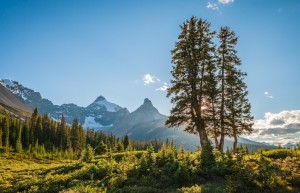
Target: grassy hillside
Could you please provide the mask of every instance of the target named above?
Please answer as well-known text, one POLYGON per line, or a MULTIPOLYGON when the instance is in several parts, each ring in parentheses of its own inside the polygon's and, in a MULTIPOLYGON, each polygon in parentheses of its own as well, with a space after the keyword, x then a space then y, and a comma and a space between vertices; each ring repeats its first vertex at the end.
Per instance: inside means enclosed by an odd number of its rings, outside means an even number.
POLYGON ((131 151, 118 153, 99 155, 85 161, 81 161, 38 159, 34 159, 25 154, 1 154, 0 159, 0 192, 114 192, 188 192, 214 192, 218 193, 239 192, 300 192, 300 150, 281 149, 265 151, 261 151, 254 154, 246 155, 244 151, 240 150, 239 154, 233 157, 229 155, 222 155, 218 152, 214 152, 215 160, 215 165, 210 168, 201 166, 200 152, 191 153, 182 149, 178 151, 170 146, 163 146, 161 150, 153 154, 151 150, 145 151, 131 151))

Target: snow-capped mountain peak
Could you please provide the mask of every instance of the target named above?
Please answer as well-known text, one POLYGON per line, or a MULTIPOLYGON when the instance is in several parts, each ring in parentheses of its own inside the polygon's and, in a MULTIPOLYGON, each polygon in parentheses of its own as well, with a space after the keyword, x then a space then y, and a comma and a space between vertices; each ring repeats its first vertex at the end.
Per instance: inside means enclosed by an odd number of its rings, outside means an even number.
POLYGON ((1 79, 0 81, 2 84, 3 85, 6 87, 14 87, 14 84, 12 80, 8 79, 1 79))
POLYGON ((109 112, 116 112, 122 109, 123 108, 119 106, 106 100, 103 96, 99 96, 92 104, 87 107, 92 108, 98 109, 105 108, 107 108, 105 109, 109 112))

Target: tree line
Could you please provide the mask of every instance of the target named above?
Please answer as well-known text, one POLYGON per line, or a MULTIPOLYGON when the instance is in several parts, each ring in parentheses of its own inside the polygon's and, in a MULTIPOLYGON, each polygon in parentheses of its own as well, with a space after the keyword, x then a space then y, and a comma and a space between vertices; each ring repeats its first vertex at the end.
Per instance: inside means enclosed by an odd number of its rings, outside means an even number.
POLYGON ((247 98, 248 92, 244 80, 246 73, 240 70, 241 61, 237 55, 237 51, 235 48, 239 39, 229 27, 223 27, 217 32, 210 29, 210 23, 205 20, 193 17, 181 24, 181 32, 176 43, 175 47, 172 51, 172 59, 173 67, 171 73, 173 77, 171 81, 171 85, 168 91, 167 97, 171 97, 171 101, 174 105, 166 124, 172 127, 175 126, 184 125, 186 131, 193 133, 198 134, 200 138, 200 143, 202 148, 208 143, 210 143, 209 138, 213 138, 216 149, 223 152, 225 136, 234 138, 233 151, 237 148, 238 137, 242 134, 248 134, 252 132, 253 118, 250 113, 251 107, 249 100, 247 98), (213 41, 217 39, 217 44, 213 41))
POLYGON ((0 117, 0 148, 6 152, 13 150, 19 153, 28 151, 31 152, 34 150, 40 152, 65 152, 74 155, 73 158, 78 158, 83 150, 88 146, 89 146, 95 150, 97 154, 107 153, 108 151, 113 152, 121 152, 127 150, 145 150, 150 143, 157 151, 162 145, 162 141, 155 139, 149 142, 140 142, 130 139, 127 135, 123 138, 119 138, 112 134, 108 134, 101 131, 96 131, 92 128, 84 129, 77 119, 74 119, 72 125, 68 125, 63 114, 59 118, 59 122, 53 120, 47 115, 39 115, 36 107, 30 118, 26 120, 22 120, 19 118, 9 114, 0 117))

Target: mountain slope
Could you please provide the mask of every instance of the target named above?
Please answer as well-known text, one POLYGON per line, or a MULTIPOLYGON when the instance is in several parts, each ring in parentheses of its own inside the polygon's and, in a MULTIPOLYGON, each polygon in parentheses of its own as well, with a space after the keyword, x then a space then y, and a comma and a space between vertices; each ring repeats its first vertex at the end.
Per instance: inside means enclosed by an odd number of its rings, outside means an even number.
MULTIPOLYGON (((7 88, 12 92, 8 98, 18 100, 17 105, 21 101, 24 105, 24 102, 33 108, 37 107, 42 114, 47 114, 54 119, 58 119, 63 113, 68 124, 72 124, 73 119, 78 118, 79 122, 86 128, 93 128, 96 130, 102 130, 108 133, 112 133, 120 137, 122 137, 127 134, 130 138, 141 141, 146 141, 154 139, 167 140, 165 139, 175 140, 178 145, 183 144, 188 149, 195 150, 199 143, 199 137, 195 135, 184 132, 182 128, 168 128, 165 124, 167 117, 159 112, 153 105, 151 101, 146 98, 141 106, 136 110, 131 113, 128 110, 106 100, 103 96, 99 96, 95 101, 86 107, 81 107, 74 104, 55 105, 49 100, 42 98, 41 94, 31 89, 27 88, 15 81, 6 80, 0 80, 1 83, 7 87, 5 88, 1 85, 7 93, 7 88)), ((248 146, 255 146, 255 148, 262 147, 266 148, 270 146, 243 138, 239 138, 240 144, 245 144, 248 146)), ((225 146, 232 147, 233 141, 230 139, 225 139, 225 146)), ((14 102, 10 103, 10 106, 13 106, 14 102)))
POLYGON ((0 106, 2 106, 2 108, 8 110, 8 111, 13 113, 18 116, 23 118, 28 117, 30 117, 32 112, 32 108, 28 105, 26 104, 20 99, 16 96, 1 83, 0 84, 0 106))
POLYGON ((16 81, 12 81, 7 79, 2 79, 0 82, 16 96, 22 101, 23 101, 32 108, 38 108, 40 114, 48 114, 52 118, 56 120, 63 114, 68 124, 72 124, 72 122, 76 117, 81 124, 85 126, 85 128, 94 128, 97 130, 101 129, 110 128, 115 124, 115 122, 121 119, 130 112, 128 110, 106 100, 103 96, 99 96, 93 103, 86 107, 81 107, 71 103, 69 104, 58 105, 54 105, 50 100, 43 98, 40 93, 26 87, 16 81))

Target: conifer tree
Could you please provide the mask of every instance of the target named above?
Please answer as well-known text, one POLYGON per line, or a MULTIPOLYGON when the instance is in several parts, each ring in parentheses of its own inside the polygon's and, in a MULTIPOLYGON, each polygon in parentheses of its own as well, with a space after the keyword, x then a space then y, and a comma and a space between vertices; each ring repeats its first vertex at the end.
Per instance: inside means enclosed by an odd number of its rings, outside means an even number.
POLYGON ((100 155, 107 153, 108 149, 107 145, 101 140, 97 146, 96 146, 95 150, 95 154, 100 155))
POLYGON ((43 134, 42 121, 42 117, 40 116, 38 116, 35 126, 34 131, 35 140, 38 140, 41 144, 44 140, 43 139, 43 134))
POLYGON ((60 137, 59 135, 60 141, 60 147, 62 150, 66 150, 70 148, 71 146, 70 133, 68 127, 67 127, 65 118, 63 114, 62 113, 61 121, 59 125, 59 131, 60 137))
POLYGON ((19 129, 17 131, 17 135, 15 147, 17 153, 18 153, 22 152, 22 148, 23 150, 22 145, 22 140, 21 142, 22 136, 22 128, 20 127, 16 128, 19 129))
POLYGON ((29 126, 27 122, 26 121, 23 125, 22 130, 22 145, 24 149, 27 149, 29 147, 30 141, 30 130, 29 126))
POLYGON ((200 138, 200 143, 202 147, 209 142, 206 129, 206 124, 205 120, 207 115, 202 111, 208 106, 206 101, 209 96, 210 89, 208 89, 209 80, 209 76, 208 72, 211 65, 214 65, 213 58, 213 54, 215 50, 215 46, 212 40, 215 33, 210 30, 210 24, 208 21, 192 17, 191 19, 183 23, 181 27, 181 32, 176 43, 175 48, 172 52, 172 62, 174 65, 171 72, 173 77, 171 81, 171 86, 168 90, 168 97, 172 96, 171 101, 174 105, 166 123, 169 127, 182 125, 186 126, 185 130, 189 132, 198 134, 200 138))
POLYGON ((34 110, 34 111, 31 116, 30 123, 30 128, 29 126, 30 130, 29 135, 30 144, 32 144, 32 146, 35 142, 36 138, 35 139, 35 134, 36 122, 38 118, 38 111, 36 107, 34 110))
POLYGON ((81 149, 80 133, 79 129, 78 120, 76 117, 73 121, 73 122, 71 130, 71 141, 73 150, 76 151, 81 149))
POLYGON ((0 123, 0 147, 2 147, 2 138, 3 134, 1 122, 0 123))
POLYGON ((81 150, 85 147, 86 143, 86 133, 84 129, 80 123, 79 128, 79 136, 80 146, 80 150, 81 150))
POLYGON ((210 177, 211 173, 211 171, 215 165, 215 158, 213 153, 213 149, 210 142, 208 144, 207 142, 203 148, 202 148, 200 157, 201 159, 201 165, 200 163, 201 168, 208 177, 210 177))
POLYGON ((3 120, 3 133, 4 141, 3 146, 4 146, 6 151, 10 150, 9 149, 9 125, 10 121, 9 121, 10 119, 8 115, 4 117, 3 120))
POLYGON ((124 150, 124 146, 122 142, 120 140, 117 145, 117 151, 119 152, 123 152, 124 150))
POLYGON ((229 27, 221 27, 218 36, 220 43, 220 45, 217 51, 218 55, 218 63, 220 83, 220 130, 221 128, 220 135, 219 149, 222 153, 224 146, 225 134, 234 137, 235 143, 234 142, 233 152, 236 148, 237 142, 237 136, 243 133, 252 132, 252 122, 253 118, 250 114, 250 104, 247 98, 246 84, 243 81, 244 76, 246 76, 246 73, 242 73, 238 68, 241 64, 240 60, 237 56, 237 52, 235 49, 238 39, 233 31, 231 31, 229 27))
POLYGON ((124 148, 126 151, 128 147, 130 142, 129 141, 128 135, 125 135, 123 142, 124 148))

